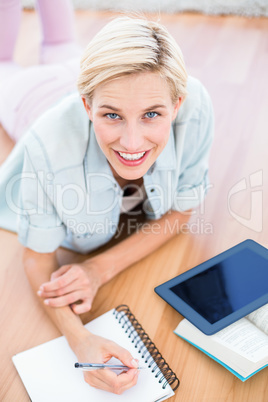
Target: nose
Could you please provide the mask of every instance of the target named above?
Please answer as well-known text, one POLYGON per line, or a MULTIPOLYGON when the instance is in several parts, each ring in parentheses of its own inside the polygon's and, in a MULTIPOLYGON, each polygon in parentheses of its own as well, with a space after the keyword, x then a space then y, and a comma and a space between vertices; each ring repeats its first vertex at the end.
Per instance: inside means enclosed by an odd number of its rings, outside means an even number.
POLYGON ((141 128, 136 124, 132 122, 133 123, 126 123, 123 128, 121 137, 120 138, 120 144, 124 149, 126 152, 133 153, 141 151, 144 151, 143 147, 144 141, 143 134, 141 128))

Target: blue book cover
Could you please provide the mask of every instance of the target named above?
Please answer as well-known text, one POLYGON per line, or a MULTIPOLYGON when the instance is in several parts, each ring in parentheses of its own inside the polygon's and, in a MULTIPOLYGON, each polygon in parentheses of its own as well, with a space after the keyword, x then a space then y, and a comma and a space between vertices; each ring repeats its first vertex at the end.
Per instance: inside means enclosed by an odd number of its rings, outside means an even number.
POLYGON ((268 364, 265 365, 248 376, 246 377, 244 377, 227 365, 222 361, 217 358, 208 352, 197 345, 178 334, 174 331, 175 334, 179 336, 186 341, 200 350, 215 361, 220 364, 228 370, 242 381, 244 382, 258 372, 268 366, 268 364))

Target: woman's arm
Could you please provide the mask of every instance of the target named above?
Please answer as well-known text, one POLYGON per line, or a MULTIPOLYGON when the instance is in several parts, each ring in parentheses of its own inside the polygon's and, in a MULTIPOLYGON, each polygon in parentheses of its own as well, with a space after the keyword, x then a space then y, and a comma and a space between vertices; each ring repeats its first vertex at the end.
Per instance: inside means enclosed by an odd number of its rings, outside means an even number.
MULTIPOLYGON (((51 275, 58 267, 56 256, 56 252, 52 253, 47 253, 41 254, 27 248, 25 248, 23 257, 24 269, 32 288, 35 293, 37 292, 41 284, 49 279, 51 275)), ((48 306, 44 306, 45 310, 62 334, 68 336, 68 340, 71 344, 75 343, 77 337, 79 337, 85 334, 85 330, 79 317, 72 314, 71 310, 69 306, 56 309, 52 309, 48 306)))
POLYGON ((51 275, 51 281, 45 283, 44 282, 38 295, 44 298, 46 303, 53 307, 63 306, 69 304, 75 313, 80 314, 90 310, 95 295, 99 287, 106 283, 123 270, 140 260, 154 251, 173 237, 179 232, 179 228, 188 221, 192 211, 182 213, 175 211, 170 211, 158 220, 145 222, 139 230, 106 251, 94 257, 87 260, 81 264, 65 265, 51 275), (81 299, 82 303, 78 305, 72 304, 81 299))
POLYGON ((139 230, 103 253, 88 260, 88 265, 95 261, 98 266, 98 270, 103 284, 107 282, 119 273, 131 265, 139 261, 156 250, 165 243, 179 233, 179 228, 188 221, 191 214, 190 210, 185 214, 175 211, 169 211, 158 220, 148 221, 141 226, 139 230))
MULTIPOLYGON (((53 322, 65 337, 76 355, 79 361, 92 362, 107 362, 112 356, 116 357, 126 365, 132 368, 137 367, 137 362, 134 361, 130 353, 116 344, 103 338, 94 335, 85 329, 80 318, 72 310, 68 305, 63 307, 53 308, 42 303, 47 313, 53 322)), ((41 254, 25 248, 24 257, 24 265, 26 274, 34 292, 36 293, 42 283, 47 282, 58 265, 56 258, 56 253, 41 254)), ((126 373, 118 376, 110 370, 104 370, 92 372, 86 372, 84 375, 86 382, 95 387, 116 393, 121 393, 135 384, 137 380, 137 370, 130 370, 126 373)))

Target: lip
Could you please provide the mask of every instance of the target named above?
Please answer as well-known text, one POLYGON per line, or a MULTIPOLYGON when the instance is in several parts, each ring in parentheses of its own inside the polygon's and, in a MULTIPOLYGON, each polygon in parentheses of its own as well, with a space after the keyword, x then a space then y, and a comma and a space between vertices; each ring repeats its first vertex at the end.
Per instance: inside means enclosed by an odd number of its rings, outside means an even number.
MULTIPOLYGON (((140 152, 145 152, 144 156, 141 158, 137 160, 130 161, 125 159, 121 157, 118 151, 113 150, 116 156, 120 162, 126 166, 127 166, 133 167, 141 165, 147 158, 150 152, 150 150, 148 151, 142 151, 140 152)), ((137 153, 139 152, 134 152, 137 153)), ((131 154, 130 152, 129 154, 131 154)))

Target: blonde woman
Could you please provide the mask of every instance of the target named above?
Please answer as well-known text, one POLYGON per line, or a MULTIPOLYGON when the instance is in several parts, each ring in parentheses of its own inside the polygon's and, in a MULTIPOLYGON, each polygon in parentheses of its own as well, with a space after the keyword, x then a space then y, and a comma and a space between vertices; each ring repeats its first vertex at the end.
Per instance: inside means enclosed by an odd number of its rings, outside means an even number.
MULTIPOLYGON (((109 371, 86 373, 85 380, 92 386, 119 393, 135 384, 138 376, 137 365, 128 352, 117 345, 88 333, 83 326, 78 314, 89 311, 98 289, 120 272, 155 250, 177 233, 177 227, 189 219, 189 211, 202 201, 206 191, 209 153, 213 134, 213 113, 210 99, 205 89, 199 81, 187 75, 180 48, 165 28, 158 23, 136 18, 122 17, 109 22, 92 40, 83 55, 78 80, 78 92, 65 97, 40 117, 20 140, 1 170, 0 190, 7 193, 0 205, 2 226, 17 231, 21 242, 25 246, 24 260, 25 270, 31 284, 52 320, 65 336, 80 361, 104 362, 114 355, 132 369, 118 376, 109 371), (56 251, 61 246, 86 254, 111 240, 118 230, 120 214, 130 213, 132 222, 140 212, 145 214, 148 222, 118 244, 80 264, 71 264, 59 267, 56 258, 56 251), (14 220, 18 217, 17 229, 14 220)), ((15 111, 11 126, 15 127, 16 115, 15 111)))

